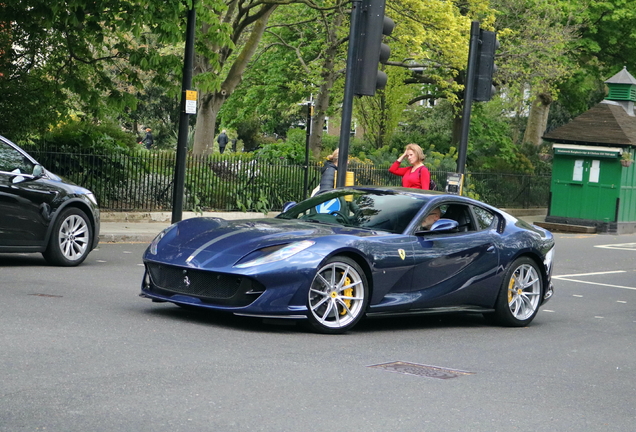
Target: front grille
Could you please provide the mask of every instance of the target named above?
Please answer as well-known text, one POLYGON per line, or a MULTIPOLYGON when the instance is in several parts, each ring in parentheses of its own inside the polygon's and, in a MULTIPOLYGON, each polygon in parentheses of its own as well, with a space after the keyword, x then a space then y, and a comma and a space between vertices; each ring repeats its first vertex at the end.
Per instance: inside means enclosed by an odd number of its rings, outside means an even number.
POLYGON ((150 290, 159 294, 169 296, 176 294, 181 294, 197 298, 206 303, 227 306, 245 306, 254 301, 264 290, 261 285, 249 278, 221 273, 176 267, 154 263, 146 263, 151 282, 150 290))

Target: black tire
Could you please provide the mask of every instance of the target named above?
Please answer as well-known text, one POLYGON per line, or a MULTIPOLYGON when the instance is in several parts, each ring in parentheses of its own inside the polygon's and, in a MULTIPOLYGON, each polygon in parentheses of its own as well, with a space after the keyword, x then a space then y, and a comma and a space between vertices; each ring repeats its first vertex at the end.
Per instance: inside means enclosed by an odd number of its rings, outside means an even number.
POLYGON ((514 261, 505 274, 496 303, 494 314, 484 314, 487 320, 492 320, 501 325, 512 327, 520 327, 527 326, 535 317, 539 309, 543 292, 543 280, 541 272, 535 261, 527 257, 521 257, 514 261))
POLYGON ((369 290, 366 275, 355 261, 343 256, 336 256, 326 261, 319 269, 310 287, 307 300, 308 318, 310 324, 317 332, 329 334, 338 334, 346 332, 353 328, 365 314, 369 300, 369 290))
POLYGON ((55 221, 48 245, 43 255, 47 262, 52 265, 63 266, 76 266, 82 263, 86 258, 91 250, 91 246, 93 241, 93 229, 90 220, 83 211, 77 208, 67 208, 62 211, 55 221))

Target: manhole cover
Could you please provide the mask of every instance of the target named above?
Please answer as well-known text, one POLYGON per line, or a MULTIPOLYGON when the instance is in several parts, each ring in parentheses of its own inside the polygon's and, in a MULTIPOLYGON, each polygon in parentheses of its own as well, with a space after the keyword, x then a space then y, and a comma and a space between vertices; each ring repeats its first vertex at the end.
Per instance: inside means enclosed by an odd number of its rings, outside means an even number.
POLYGON ((369 367, 382 369, 387 371, 438 379, 448 379, 455 378, 462 375, 470 375, 475 373, 470 372, 426 365, 398 361, 394 362, 367 366, 369 367))

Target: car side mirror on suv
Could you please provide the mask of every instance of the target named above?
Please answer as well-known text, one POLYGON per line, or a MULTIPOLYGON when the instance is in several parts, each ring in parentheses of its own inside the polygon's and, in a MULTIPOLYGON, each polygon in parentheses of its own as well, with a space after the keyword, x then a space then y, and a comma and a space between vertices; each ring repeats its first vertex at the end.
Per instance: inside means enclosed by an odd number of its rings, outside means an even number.
POLYGON ((35 180, 43 177, 45 172, 44 168, 40 164, 34 165, 31 174, 24 173, 18 168, 12 171, 12 174, 16 174, 11 177, 11 182, 14 184, 20 183, 31 180, 35 180))
POLYGON ((42 165, 36 164, 33 169, 33 170, 32 174, 34 178, 40 178, 44 176, 45 171, 42 165))

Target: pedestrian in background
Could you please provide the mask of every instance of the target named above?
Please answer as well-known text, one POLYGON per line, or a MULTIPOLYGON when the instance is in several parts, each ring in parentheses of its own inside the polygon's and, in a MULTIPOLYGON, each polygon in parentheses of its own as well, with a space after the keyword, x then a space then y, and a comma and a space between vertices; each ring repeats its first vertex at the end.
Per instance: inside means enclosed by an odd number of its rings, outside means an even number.
POLYGON ((312 191, 312 196, 318 193, 328 190, 333 189, 334 187, 337 169, 339 150, 340 149, 336 149, 331 155, 327 156, 326 160, 321 170, 321 176, 320 183, 318 187, 312 191))
POLYGON ((402 186, 405 187, 429 190, 431 183, 429 170, 423 164, 425 157, 424 153, 420 146, 411 142, 405 147, 405 151, 392 165, 389 169, 391 173, 402 177, 402 186), (401 163, 406 158, 411 166, 407 167, 400 167, 401 163))
POLYGON ((222 130, 221 134, 217 137, 217 141, 219 145, 219 150, 221 154, 224 153, 226 147, 229 140, 225 130, 222 130))
POLYGON ((144 139, 140 142, 145 145, 146 149, 151 149, 151 148, 154 144, 154 140, 153 136, 151 132, 151 128, 148 127, 145 129, 146 133, 144 139))

